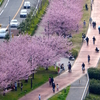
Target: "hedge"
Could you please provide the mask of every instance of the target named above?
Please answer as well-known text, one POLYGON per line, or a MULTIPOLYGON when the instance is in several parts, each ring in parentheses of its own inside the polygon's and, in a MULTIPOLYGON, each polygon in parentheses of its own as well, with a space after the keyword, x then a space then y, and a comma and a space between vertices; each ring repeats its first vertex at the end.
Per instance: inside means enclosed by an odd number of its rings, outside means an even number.
POLYGON ((94 68, 89 68, 88 70, 89 78, 91 79, 95 79, 100 80, 100 69, 94 68))
POLYGON ((91 79, 90 81, 89 92, 91 93, 100 95, 100 80, 91 79))

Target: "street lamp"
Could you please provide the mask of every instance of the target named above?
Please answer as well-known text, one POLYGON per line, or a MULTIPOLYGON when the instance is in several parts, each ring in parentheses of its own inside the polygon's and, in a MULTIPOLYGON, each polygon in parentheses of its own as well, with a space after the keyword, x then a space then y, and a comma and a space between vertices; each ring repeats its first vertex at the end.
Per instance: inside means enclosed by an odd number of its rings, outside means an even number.
POLYGON ((10 21, 10 15, 9 17, 9 35, 11 38, 11 30, 10 23, 11 19, 10 21))

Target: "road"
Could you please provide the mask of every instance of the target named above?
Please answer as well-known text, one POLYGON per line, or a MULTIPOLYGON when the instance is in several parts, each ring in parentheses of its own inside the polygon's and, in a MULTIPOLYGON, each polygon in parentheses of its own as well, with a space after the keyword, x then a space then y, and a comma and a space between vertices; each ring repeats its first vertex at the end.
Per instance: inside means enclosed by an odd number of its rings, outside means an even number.
MULTIPOLYGON (((2 27, 7 27, 7 26, 9 23, 9 15, 11 20, 12 19, 15 18, 16 19, 20 22, 23 22, 21 21, 25 19, 24 18, 20 18, 20 10, 23 9, 23 5, 25 1, 28 1, 26 0, 8 0, 6 4, 0 13, 0 24, 2 24, 2 27), (21 7, 21 5, 22 5, 22 6, 21 7), (18 12, 18 13, 17 14, 17 12, 18 12)), ((31 6, 34 7, 36 6, 38 0, 28 0, 31 2, 31 6)), ((30 10, 31 9, 28 9, 28 13, 30 10)))

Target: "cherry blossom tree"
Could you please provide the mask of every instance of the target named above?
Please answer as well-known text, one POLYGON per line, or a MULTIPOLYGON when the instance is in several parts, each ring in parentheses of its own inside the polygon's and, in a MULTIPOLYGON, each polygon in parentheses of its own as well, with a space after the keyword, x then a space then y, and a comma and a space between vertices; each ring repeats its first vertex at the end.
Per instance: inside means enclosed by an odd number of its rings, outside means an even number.
POLYGON ((17 37, 15 37, 7 42, 2 43, 0 46, 1 46, 0 51, 0 76, 1 74, 0 81, 0 87, 5 87, 9 84, 16 82, 16 81, 28 78, 32 73, 32 69, 33 70, 39 66, 42 67, 47 68, 55 64, 60 58, 60 57, 65 56, 66 52, 68 53, 71 48, 71 46, 70 48, 71 43, 67 41, 69 40, 62 38, 64 37, 56 36, 50 36, 49 38, 44 36, 45 37, 33 37, 26 35, 23 36, 21 35, 17 37))
POLYGON ((80 20, 82 16, 83 0, 50 0, 50 4, 47 10, 47 12, 43 19, 43 25, 45 28, 45 34, 53 34, 55 33, 59 35, 69 34, 72 31, 76 31, 79 26, 79 24, 78 26, 80 20))

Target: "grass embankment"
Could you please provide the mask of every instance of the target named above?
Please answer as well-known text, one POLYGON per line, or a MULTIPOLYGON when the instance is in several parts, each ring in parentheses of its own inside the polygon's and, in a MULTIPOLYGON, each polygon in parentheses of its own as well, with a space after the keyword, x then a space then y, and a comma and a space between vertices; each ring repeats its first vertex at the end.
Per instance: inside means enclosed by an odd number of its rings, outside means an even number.
POLYGON ((68 95, 70 88, 70 86, 68 86, 68 87, 59 92, 47 100, 66 100, 66 96, 68 95))
POLYGON ((89 23, 90 14, 92 13, 90 13, 91 9, 90 6, 91 2, 90 1, 92 0, 85 0, 84 3, 85 1, 84 5, 83 10, 82 9, 83 14, 82 18, 79 24, 81 27, 82 25, 82 28, 80 28, 78 34, 74 34, 72 39, 70 40, 73 42, 73 46, 74 48, 73 49, 79 52, 82 45, 82 33, 86 34, 88 29, 89 23), (88 12, 85 8, 85 4, 87 3, 89 10, 88 8, 88 12), (85 20, 86 22, 86 27, 83 27, 83 21, 85 20))
POLYGON ((32 90, 31 87, 31 79, 29 79, 28 83, 26 83, 23 81, 22 80, 23 84, 23 88, 22 93, 20 88, 20 86, 17 91, 12 91, 6 94, 6 96, 4 96, 0 95, 0 100, 19 100, 17 99, 23 96, 36 88, 40 86, 46 82, 47 82, 49 77, 52 76, 54 77, 58 75, 57 73, 57 69, 53 68, 55 67, 51 67, 47 70, 46 70, 43 68, 39 68, 37 72, 36 74, 35 72, 35 78, 32 80, 33 86, 32 90))

